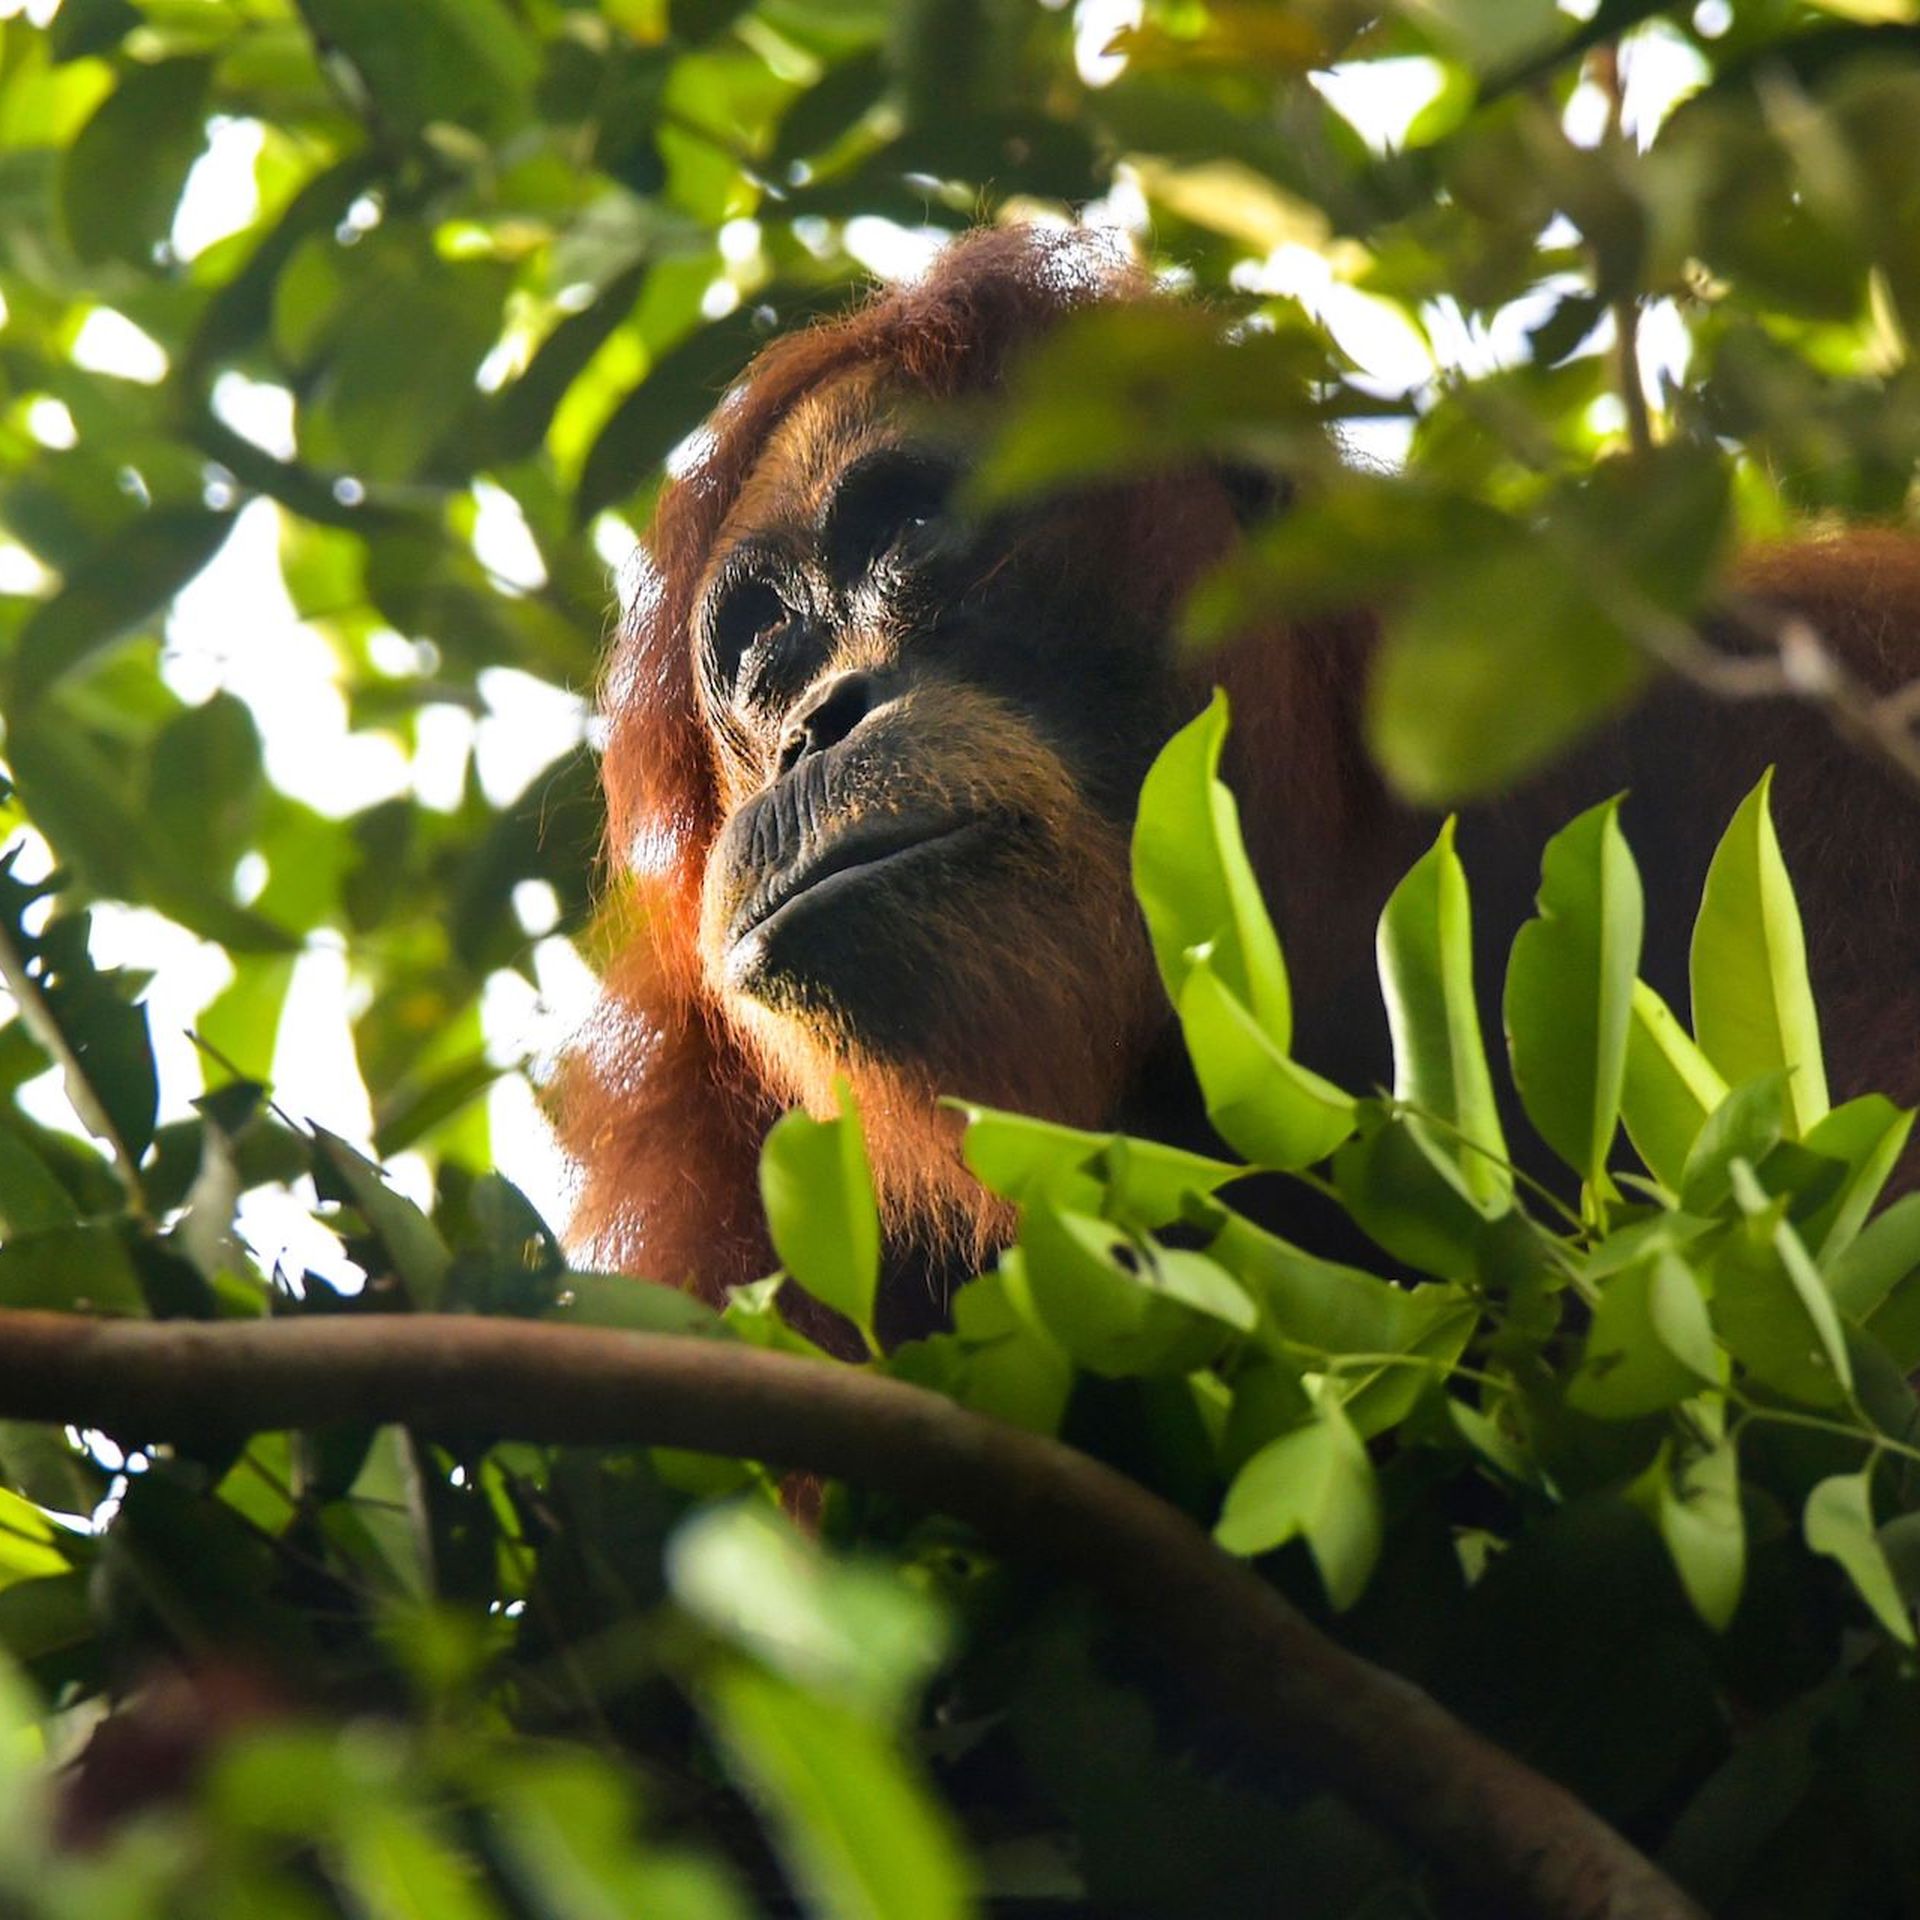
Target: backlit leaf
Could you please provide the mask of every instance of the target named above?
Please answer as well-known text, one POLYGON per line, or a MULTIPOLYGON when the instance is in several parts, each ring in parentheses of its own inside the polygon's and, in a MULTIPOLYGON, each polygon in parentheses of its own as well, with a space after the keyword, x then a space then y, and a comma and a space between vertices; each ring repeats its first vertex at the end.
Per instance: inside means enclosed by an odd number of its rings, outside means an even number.
POLYGON ((1178 1004, 1197 950, 1204 950, 1222 986, 1252 1014, 1272 1048, 1284 1054, 1291 1042, 1293 1008, 1284 957, 1244 849, 1236 801, 1217 773, 1228 727, 1227 698, 1217 690, 1206 711, 1176 734, 1157 757, 1143 784, 1133 839, 1133 879, 1168 996, 1178 1004))
POLYGON ((880 1267, 880 1229, 858 1112, 843 1082, 839 1117, 822 1122, 796 1110, 783 1117, 769 1133, 760 1158, 761 1193, 775 1250, 785 1268, 802 1288, 852 1321, 871 1341, 880 1267))
POLYGON ((1710 867, 1693 936, 1690 962, 1695 1032, 1704 1053, 1731 1084, 1771 1073, 1785 1071, 1787 1108, 1792 1133, 1805 1134, 1828 1110, 1827 1086, 1800 914, 1770 814, 1770 772, 1744 801, 1724 835, 1710 867))
POLYGON ((1726 1082, 1691 1039, 1659 995, 1638 979, 1632 985, 1628 1046, 1621 1095, 1621 1117, 1634 1147, 1651 1172, 1672 1192, 1680 1191, 1689 1155, 1705 1123, 1727 1097, 1726 1082))
POLYGON ((1507 973, 1503 1008, 1516 1085, 1529 1118, 1549 1144, 1594 1189, 1604 1188, 1626 1077, 1643 921, 1643 895, 1637 868, 1619 826, 1619 802, 1614 800, 1587 811, 1549 842, 1543 859, 1538 918, 1527 923, 1516 937, 1507 973))
POLYGON ((1512 1190, 1506 1148, 1483 1043, 1473 975, 1472 919, 1466 876, 1454 846, 1454 823, 1449 819, 1434 846, 1396 887, 1381 917, 1375 946, 1394 1049, 1394 1098, 1420 1110, 1409 1118, 1416 1128, 1427 1129, 1427 1114, 1443 1124, 1429 1129, 1436 1149, 1456 1159, 1467 1188, 1481 1201, 1498 1202, 1512 1190))

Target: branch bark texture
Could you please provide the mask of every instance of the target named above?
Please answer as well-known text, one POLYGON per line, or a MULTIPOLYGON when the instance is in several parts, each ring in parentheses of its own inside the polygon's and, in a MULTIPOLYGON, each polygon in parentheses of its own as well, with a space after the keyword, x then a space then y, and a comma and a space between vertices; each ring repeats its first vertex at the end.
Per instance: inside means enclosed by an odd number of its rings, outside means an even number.
POLYGON ((454 1316, 417 1315, 229 1323, 103 1321, 43 1312, 0 1311, 0 1416, 100 1428, 132 1443, 350 1423, 398 1423, 441 1437, 486 1436, 565 1444, 660 1444, 814 1470, 964 1519, 1009 1553, 1084 1583, 1130 1619, 1196 1689, 1253 1734, 1352 1799, 1497 1912, 1556 1920, 1697 1920, 1699 1909, 1585 1804, 1460 1723, 1421 1690, 1344 1650, 1173 1508, 1080 1452, 964 1411, 938 1395, 866 1372, 716 1341, 454 1316))

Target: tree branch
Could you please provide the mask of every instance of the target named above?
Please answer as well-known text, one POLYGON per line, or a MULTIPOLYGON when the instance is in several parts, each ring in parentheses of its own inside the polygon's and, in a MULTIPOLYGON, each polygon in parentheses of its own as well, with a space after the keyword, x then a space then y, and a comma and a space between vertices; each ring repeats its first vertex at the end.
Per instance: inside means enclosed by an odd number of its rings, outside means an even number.
POLYGON ((1579 1800, 1461 1724, 1418 1688, 1343 1650, 1173 1508, 1088 1457, 876 1374, 721 1342, 454 1316, 415 1315, 237 1323, 107 1321, 28 1311, 0 1311, 0 1416, 100 1428, 134 1442, 353 1422, 397 1423, 440 1436, 486 1435, 549 1443, 666 1445, 812 1469, 958 1517, 1011 1553, 1083 1582, 1128 1617, 1200 1693, 1262 1740, 1338 1789, 1499 1911, 1551 1920, 1697 1920, 1698 1908, 1579 1800))

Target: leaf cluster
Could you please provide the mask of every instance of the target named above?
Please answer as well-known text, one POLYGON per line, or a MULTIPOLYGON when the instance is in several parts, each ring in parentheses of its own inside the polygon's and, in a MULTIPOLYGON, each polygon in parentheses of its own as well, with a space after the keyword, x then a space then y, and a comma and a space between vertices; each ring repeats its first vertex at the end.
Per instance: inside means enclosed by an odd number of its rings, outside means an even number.
MULTIPOLYGON (((554 983, 586 923, 600 808, 582 711, 622 558, 673 453, 765 337, 845 299, 877 249, 1111 194, 1203 297, 1191 307, 1084 316, 1010 375, 969 497, 983 503, 1217 458, 1283 501, 1185 609, 1196 647, 1273 619, 1386 604, 1369 738, 1403 792, 1442 804, 1510 782, 1626 699, 1724 597, 1727 553, 1815 516, 1902 512, 1920 447, 1911 352, 1919 51, 1904 9, 1843 0, 1680 7, 1152 0, 1103 57, 1066 10, 987 0, 74 0, 0 23, 0 704, 13 858, 0 878, 0 1305, 167 1317, 475 1311, 803 1348, 761 1282, 720 1315, 624 1277, 568 1271, 549 1223, 493 1165, 488 1094, 525 1064, 487 1007, 554 983), (305 1087, 269 1084, 304 1018, 297 979, 344 963, 366 1138, 309 1126, 305 1087), (219 964, 184 1074, 144 958, 183 931, 219 964), (571 716, 531 768, 435 747, 522 737, 542 693, 571 716), (1388 139, 1367 130, 1366 90, 1417 80, 1426 100, 1388 139), (1637 108, 1635 74, 1683 73, 1671 111, 1637 108), (298 675, 312 707, 291 723, 267 694, 298 675), (334 758, 317 777, 295 751, 308 724, 334 758)), ((1912 1118, 1875 1097, 1830 1107, 1793 899, 1761 789, 1729 825, 1694 927, 1691 1007, 1668 1008, 1640 978, 1642 894, 1613 809, 1583 815, 1545 850, 1537 914, 1495 980, 1473 978, 1471 876, 1446 832, 1393 896, 1379 939, 1395 1084, 1340 1088, 1293 1054, 1287 960, 1241 854, 1215 712, 1173 744, 1143 795, 1135 884, 1226 1158, 971 1111, 969 1162, 1022 1216, 1017 1248, 958 1298, 954 1332, 874 1363, 1103 1456, 1216 1529, 1222 1543, 1622 1824, 1717 1912, 1893 1915, 1918 1900, 1913 1639, 1920 1206, 1875 1208, 1912 1118), (1237 1203, 1256 1180, 1300 1199, 1302 1230, 1278 1238, 1237 1203)), ((818 1911, 947 1914, 995 1895, 1188 1912, 1426 1912, 1423 1874, 1335 1800, 1224 1758, 1145 1650, 941 1521, 828 1488, 817 1550, 772 1523, 778 1464, 425 1441, 353 1425, 198 1449, 0 1425, 0 1639, 18 1675, 0 1754, 0 1905, 28 1914, 736 1914, 798 1895, 818 1911), (112 1793, 111 1751, 63 1774, 111 1700, 140 1791, 112 1793)), ((856 1113, 779 1128, 762 1179, 784 1270, 870 1332, 880 1265, 856 1113)))

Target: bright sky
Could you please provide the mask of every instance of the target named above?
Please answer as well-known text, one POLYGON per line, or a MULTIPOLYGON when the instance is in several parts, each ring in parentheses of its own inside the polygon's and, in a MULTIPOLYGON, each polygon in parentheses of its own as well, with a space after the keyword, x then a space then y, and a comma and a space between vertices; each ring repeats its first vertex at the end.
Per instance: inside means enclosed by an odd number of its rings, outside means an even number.
MULTIPOLYGON (((297 619, 279 570, 274 506, 249 503, 217 561, 181 596, 168 623, 164 674, 180 697, 197 702, 224 688, 246 701, 261 728, 270 776, 281 789, 335 816, 411 789, 427 806, 453 806, 470 760, 491 799, 503 803, 584 734, 586 701, 503 668, 482 676, 485 716, 438 708, 424 716, 414 755, 386 736, 349 733, 337 662, 324 639, 297 619)), ((1284 237, 1240 276, 1248 290, 1295 296, 1319 317, 1382 393, 1421 389, 1442 365, 1478 370, 1519 360, 1542 303, 1517 305, 1482 327, 1442 304, 1423 312, 1432 348, 1397 310, 1344 282, 1339 257, 1284 237)), ((100 961, 152 970, 147 1000, 162 1076, 162 1119, 180 1118, 203 1083, 187 1029, 231 975, 222 953, 151 912, 105 907, 94 916, 100 961)), ((300 958, 272 1069, 281 1105, 364 1145, 372 1128, 365 1095, 351 1066, 350 989, 344 951, 324 943, 300 958)), ((593 981, 567 941, 547 936, 533 946, 537 989, 511 973, 493 976, 482 1000, 485 1037, 496 1060, 548 1059, 586 1011, 593 981)), ((186 259, 255 217, 256 124, 223 120, 190 178, 172 238, 186 259)), ((566 1214, 566 1170, 523 1077, 506 1074, 488 1096, 496 1162, 557 1225, 566 1214)), ((1438 86, 1432 63, 1407 59, 1334 72, 1315 82, 1375 146, 1391 145, 1438 86)), ((298 1196, 252 1195, 241 1224, 260 1259, 342 1274, 339 1245, 310 1219, 298 1196)), ((1626 62, 1628 126, 1649 130, 1702 75, 1698 57, 1675 37, 1637 39, 1626 62)), ((507 583, 535 584, 540 561, 511 497, 483 485, 474 543, 480 561, 507 583)), ((231 427, 283 457, 292 452, 292 401, 283 390, 227 375, 215 400, 231 427)), ((117 314, 97 309, 74 349, 81 363, 152 382, 166 372, 161 349, 117 314)), ((937 238, 870 218, 851 223, 848 245, 870 269, 890 277, 919 270, 937 238)), ((1102 48, 1139 14, 1138 0, 1079 0, 1075 41, 1083 75, 1097 85, 1118 69, 1102 48)), ((1685 339, 1673 314, 1656 311, 1641 328, 1643 363, 1650 384, 1684 366, 1685 339)), ((1137 228, 1147 215, 1139 183, 1124 174, 1094 217, 1137 228)), ((0 540, 0 591, 31 591, 44 580, 31 555, 0 540)), ((635 536, 616 517, 603 516, 595 542, 609 566, 608 598, 635 536)), ((54 1075, 22 1094, 30 1108, 52 1124, 77 1125, 54 1075)), ((1581 88, 1567 113, 1575 137, 1595 138, 1606 106, 1595 89, 1581 88)), ((34 411, 31 428, 49 446, 72 438, 64 408, 49 400, 34 411)), ((530 938, 552 926, 553 901, 526 887, 515 902, 530 938)), ((1391 462, 1404 448, 1404 429, 1382 422, 1356 450, 1391 462)), ((423 1201, 430 1191, 426 1162, 406 1154, 390 1166, 397 1183, 423 1201)), ((0 17, 50 18, 57 0, 0 0, 0 17)), ((752 255, 758 231, 737 221, 728 255, 752 255)), ((404 658, 411 644, 395 633, 386 643, 404 658)))

